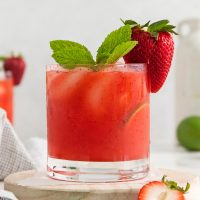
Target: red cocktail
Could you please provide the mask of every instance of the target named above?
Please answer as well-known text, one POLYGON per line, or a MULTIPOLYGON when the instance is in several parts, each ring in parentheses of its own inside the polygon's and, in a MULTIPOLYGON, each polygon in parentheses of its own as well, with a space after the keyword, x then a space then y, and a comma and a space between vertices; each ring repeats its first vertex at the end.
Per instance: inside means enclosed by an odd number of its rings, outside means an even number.
POLYGON ((98 175, 103 174, 104 178, 100 179, 104 181, 120 180, 135 179, 144 177, 148 170, 149 142, 149 91, 150 91, 147 73, 146 64, 114 64, 106 66, 103 70, 98 71, 94 71, 84 68, 76 68, 73 70, 66 70, 56 65, 48 67, 47 74, 47 116, 48 138, 48 167, 49 175, 55 178, 67 180, 92 181, 98 181, 98 175))
POLYGON ((0 107, 4 109, 7 113, 7 116, 10 121, 13 122, 13 82, 11 77, 5 78, 7 77, 0 79, 0 107))

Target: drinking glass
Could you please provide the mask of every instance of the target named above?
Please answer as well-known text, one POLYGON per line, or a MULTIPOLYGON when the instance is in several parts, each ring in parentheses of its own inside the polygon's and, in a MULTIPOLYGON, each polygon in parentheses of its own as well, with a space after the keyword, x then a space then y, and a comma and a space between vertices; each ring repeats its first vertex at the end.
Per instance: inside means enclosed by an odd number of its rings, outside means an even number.
POLYGON ((78 65, 72 70, 65 69, 58 65, 47 66, 46 79, 47 111, 48 151, 48 163, 47 170, 49 176, 55 179, 70 181, 93 182, 100 182, 121 181, 134 180, 143 178, 148 174, 149 166, 149 98, 150 90, 147 71, 146 64, 114 64, 110 65, 106 65, 92 66, 78 65))
POLYGON ((11 121, 9 122, 13 122, 13 82, 11 74, 8 72, 5 77, 1 77, 0 80, 0 107, 4 109, 6 111, 8 119, 11 121))

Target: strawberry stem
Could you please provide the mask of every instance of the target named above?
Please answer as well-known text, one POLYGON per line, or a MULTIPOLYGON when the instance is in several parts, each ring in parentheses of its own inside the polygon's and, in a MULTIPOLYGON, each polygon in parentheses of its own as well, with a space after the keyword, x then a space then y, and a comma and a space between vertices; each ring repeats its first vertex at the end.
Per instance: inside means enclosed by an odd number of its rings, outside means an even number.
POLYGON ((183 193, 185 193, 190 189, 190 185, 187 181, 186 187, 185 185, 185 188, 178 186, 177 182, 169 180, 166 179, 167 176, 165 174, 162 179, 162 181, 168 188, 173 190, 177 190, 183 193))
POLYGON ((150 19, 148 22, 141 26, 141 28, 148 27, 150 23, 150 19))
POLYGON ((132 20, 125 20, 125 21, 120 18, 120 19, 124 25, 130 25, 132 28, 135 27, 141 28, 140 23, 139 25, 136 21, 132 20))
POLYGON ((157 33, 162 32, 168 32, 172 33, 176 35, 178 35, 178 33, 176 33, 173 29, 176 27, 172 25, 170 25, 168 20, 161 20, 156 22, 155 22, 149 25, 147 29, 148 32, 154 37, 156 36, 157 38, 157 33))
POLYGON ((121 18, 120 17, 120 21, 125 25, 125 21, 121 18))
POLYGON ((0 56, 0 61, 5 61, 6 57, 4 56, 0 56))
POLYGON ((147 30, 148 32, 152 32, 159 31, 169 23, 169 21, 167 20, 162 20, 155 22, 149 25, 147 30))
POLYGON ((138 24, 136 21, 132 20, 125 20, 119 19, 121 20, 123 24, 128 25, 126 24, 131 25, 132 28, 136 27, 140 29, 142 29, 146 28, 146 31, 150 33, 152 37, 153 37, 157 38, 160 31, 161 32, 169 32, 173 34, 178 35, 178 33, 176 33, 173 29, 176 27, 174 26, 170 24, 169 25, 169 20, 166 19, 155 22, 150 24, 150 21, 149 21, 143 25, 138 24))

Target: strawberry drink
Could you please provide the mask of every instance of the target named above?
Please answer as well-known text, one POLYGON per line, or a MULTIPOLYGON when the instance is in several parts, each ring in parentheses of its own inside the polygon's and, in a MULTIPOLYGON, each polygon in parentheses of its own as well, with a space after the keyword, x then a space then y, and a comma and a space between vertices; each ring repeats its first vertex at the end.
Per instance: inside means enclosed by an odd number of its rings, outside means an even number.
POLYGON ((13 122, 13 81, 11 77, 7 77, 6 79, 6 77, 2 78, 0 76, 0 108, 2 108, 6 111, 8 119, 11 121, 9 122, 13 122))
POLYGON ((163 84, 166 78, 170 66, 173 53, 173 41, 171 35, 167 31, 172 32, 173 28, 166 19, 149 25, 149 23, 141 26, 133 20, 123 21, 124 26, 110 33, 105 39, 97 51, 96 60, 85 46, 78 43, 66 40, 54 40, 50 42, 50 46, 53 52, 52 56, 58 64, 48 66, 46 74, 47 114, 48 150, 48 174, 51 178, 68 181, 99 182, 121 181, 141 179, 147 176, 149 168, 149 129, 150 124, 149 107, 150 109, 149 100, 150 92, 157 92, 163 84), (124 58, 125 63, 121 63, 117 62, 120 58, 124 58), (142 28, 149 27, 146 31, 142 28), (162 52, 160 56, 158 52, 162 52))
POLYGON ((20 56, 15 56, 11 55, 13 56, 0 56, 0 107, 4 109, 7 113, 7 116, 11 123, 12 122, 13 124, 13 96, 14 86, 16 86, 20 85, 21 82, 24 74, 24 72, 26 65, 24 59, 20 56))
MULTIPOLYGON (((91 162, 98 162, 105 165, 109 163, 115 162, 120 165, 125 165, 125 161, 131 165, 131 168, 123 167, 119 170, 127 169, 123 171, 132 169, 132 167, 137 167, 137 162, 144 163, 140 170, 148 171, 149 137, 149 87, 146 66, 143 64, 122 64, 120 65, 114 65, 111 69, 95 72, 82 69, 68 70, 64 71, 55 66, 47 71, 47 103, 48 107, 47 111, 48 127, 48 152, 50 159, 68 160, 72 167, 77 167, 74 161, 91 162)), ((131 176, 130 171, 127 175, 131 176)))

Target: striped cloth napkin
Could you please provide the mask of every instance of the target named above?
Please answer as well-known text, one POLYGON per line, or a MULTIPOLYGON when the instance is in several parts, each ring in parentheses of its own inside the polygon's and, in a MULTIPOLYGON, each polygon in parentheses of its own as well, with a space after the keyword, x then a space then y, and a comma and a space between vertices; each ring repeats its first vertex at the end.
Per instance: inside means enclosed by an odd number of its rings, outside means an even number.
MULTIPOLYGON (((4 110, 0 108, 0 179, 1 181, 8 175, 15 172, 26 170, 34 169, 35 165, 30 156, 21 142, 18 137, 16 133, 8 119, 7 120, 6 114, 4 110)), ((9 193, 0 190, 0 200, 7 200, 16 199, 9 193), (6 196, 7 193, 7 198, 6 196)))

